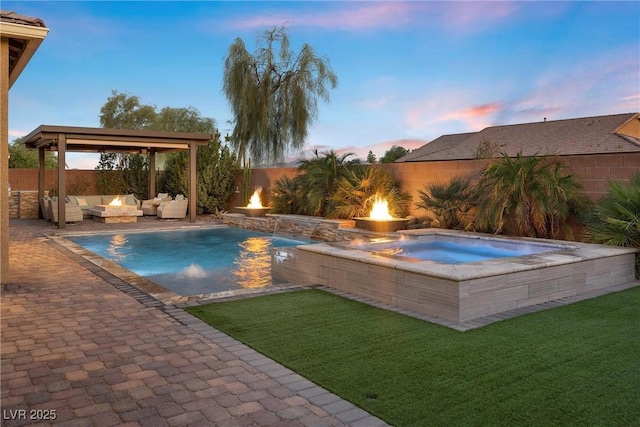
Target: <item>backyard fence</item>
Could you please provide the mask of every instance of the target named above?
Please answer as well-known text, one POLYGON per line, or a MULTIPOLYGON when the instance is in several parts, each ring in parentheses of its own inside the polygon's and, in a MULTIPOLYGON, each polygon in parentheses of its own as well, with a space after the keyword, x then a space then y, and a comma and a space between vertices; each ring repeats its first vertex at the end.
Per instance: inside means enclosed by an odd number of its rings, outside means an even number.
MULTIPOLYGON (((424 214, 415 208, 415 202, 419 200, 418 192, 431 182, 447 182, 455 176, 479 174, 491 162, 490 158, 489 159, 465 160, 377 164, 371 166, 385 168, 399 182, 402 189, 412 195, 414 203, 410 206, 410 214, 418 216, 424 214)), ((594 201, 605 194, 607 182, 611 179, 628 180, 640 167, 640 152, 628 153, 601 154, 566 156, 561 157, 583 185, 583 193, 594 201)), ((23 191, 32 192, 37 190, 39 172, 35 169, 9 169, 9 181, 12 192, 19 192, 11 198, 10 205, 12 215, 24 216, 19 212, 37 212, 37 201, 30 194, 25 194, 24 199, 19 194, 23 191), (35 203, 35 209, 28 208, 29 203, 35 203), (23 209, 15 208, 22 205, 23 209)), ((284 176, 293 177, 296 173, 296 167, 279 167, 275 168, 253 168, 251 175, 251 190, 262 187, 264 192, 263 199, 270 200, 270 190, 276 181, 284 176)), ((67 182, 67 194, 81 195, 97 194, 96 185, 98 172, 104 173, 106 171, 84 170, 68 170, 66 178, 67 182)), ((57 188, 57 169, 45 170, 45 190, 55 192, 57 188)), ((241 204, 242 173, 238 175, 237 182, 237 190, 227 205, 228 211, 241 204)))

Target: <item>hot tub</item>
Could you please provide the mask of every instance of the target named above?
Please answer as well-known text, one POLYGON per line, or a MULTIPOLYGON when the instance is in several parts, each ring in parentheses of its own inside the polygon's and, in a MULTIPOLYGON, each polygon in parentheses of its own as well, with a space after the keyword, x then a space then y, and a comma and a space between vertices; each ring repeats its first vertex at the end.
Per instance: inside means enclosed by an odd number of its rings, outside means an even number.
POLYGON ((401 231, 404 240, 383 240, 344 244, 327 243, 272 250, 272 272, 275 277, 305 285, 324 285, 415 312, 457 323, 461 323, 523 307, 602 289, 615 289, 624 284, 635 285, 634 249, 541 239, 516 238, 434 229, 401 231), (471 254, 457 255, 449 262, 433 255, 433 248, 456 252, 456 248, 471 254))

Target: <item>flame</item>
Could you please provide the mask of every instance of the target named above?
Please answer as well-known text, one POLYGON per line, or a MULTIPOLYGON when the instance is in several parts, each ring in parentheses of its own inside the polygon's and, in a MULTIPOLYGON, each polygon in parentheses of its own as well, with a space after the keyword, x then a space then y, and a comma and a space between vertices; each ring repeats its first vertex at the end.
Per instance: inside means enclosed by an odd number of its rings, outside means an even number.
POLYGON ((254 191, 253 195, 250 197, 249 202, 247 206, 249 208, 263 208, 263 206, 260 199, 260 195, 262 188, 258 188, 258 189, 254 191))
POLYGON ((122 206, 122 202, 118 195, 116 198, 112 200, 109 204, 109 206, 122 206))
POLYGON ((376 196, 373 206, 370 213, 370 218, 377 220, 388 220, 393 219, 389 212, 387 199, 381 198, 376 196))

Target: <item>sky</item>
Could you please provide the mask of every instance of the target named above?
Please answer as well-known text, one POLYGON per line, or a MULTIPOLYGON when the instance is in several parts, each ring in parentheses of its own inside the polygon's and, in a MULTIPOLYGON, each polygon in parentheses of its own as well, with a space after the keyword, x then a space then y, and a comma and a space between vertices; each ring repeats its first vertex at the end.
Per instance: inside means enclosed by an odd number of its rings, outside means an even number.
MULTIPOLYGON (((313 150, 351 152, 364 160, 370 149, 379 159, 393 144, 414 149, 444 134, 478 131, 488 126, 633 112, 640 112, 640 2, 584 1, 391 1, 221 1, 172 2, 164 1, 60 1, 2 1, 2 9, 43 19, 50 32, 10 92, 9 141, 25 135, 42 124, 99 127, 100 109, 114 90, 138 97, 142 103, 163 107, 196 107, 204 117, 214 117, 221 134, 231 133, 233 116, 222 90, 223 65, 229 46, 239 37, 253 53, 260 33, 285 24, 294 51, 306 43, 327 60, 340 80, 328 103, 319 101, 318 118, 310 129, 303 155, 310 156, 313 150)), ((94 169, 98 158, 97 154, 69 153, 66 158, 69 168, 94 169)))

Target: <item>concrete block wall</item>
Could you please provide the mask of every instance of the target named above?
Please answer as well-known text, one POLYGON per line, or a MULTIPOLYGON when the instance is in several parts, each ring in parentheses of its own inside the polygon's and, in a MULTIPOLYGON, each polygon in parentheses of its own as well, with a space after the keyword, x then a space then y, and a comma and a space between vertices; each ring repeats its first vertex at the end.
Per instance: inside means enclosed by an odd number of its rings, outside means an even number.
MULTIPOLYGON (((419 193, 428 183, 447 181, 456 176, 463 175, 479 175, 492 160, 486 159, 466 160, 378 164, 372 166, 384 168, 390 172, 400 184, 402 189, 412 195, 413 202, 410 207, 410 215, 423 216, 424 212, 416 208, 415 204, 419 199, 419 193)), ((583 192, 594 201, 606 193, 606 183, 611 179, 628 180, 640 167, 640 152, 632 153, 597 154, 561 157, 581 181, 583 185, 583 192)), ((256 168, 252 169, 251 186, 252 190, 262 186, 264 192, 263 199, 268 202, 271 196, 271 188, 277 180, 283 177, 295 177, 296 167, 281 167, 279 168, 256 168)), ((9 180, 13 190, 37 191, 38 171, 34 169, 9 169, 9 180)), ((68 186, 78 182, 87 183, 89 187, 85 194, 98 194, 95 186, 97 170, 68 170, 67 175, 68 186)), ((57 184, 56 170, 45 170, 45 189, 49 190, 55 188, 57 184)), ((229 200, 228 210, 240 205, 240 191, 229 200)), ((238 176, 237 184, 240 188, 242 176, 238 176)))

